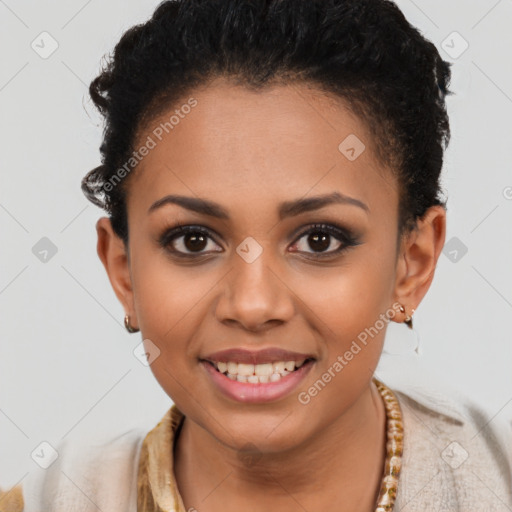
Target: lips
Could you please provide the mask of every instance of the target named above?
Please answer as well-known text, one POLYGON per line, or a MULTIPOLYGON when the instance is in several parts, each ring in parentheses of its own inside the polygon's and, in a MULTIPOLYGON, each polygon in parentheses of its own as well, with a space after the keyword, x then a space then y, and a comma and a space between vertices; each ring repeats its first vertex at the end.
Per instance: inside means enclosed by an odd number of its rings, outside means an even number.
MULTIPOLYGON (((218 391, 228 398, 237 402, 246 403, 256 403, 273 402, 284 398, 292 394, 301 384, 312 369, 315 363, 314 359, 307 359, 299 368, 293 371, 285 371, 280 374, 275 374, 262 376, 250 375, 252 376, 223 374, 216 368, 214 363, 205 360, 201 361, 201 365, 213 386, 218 391)), ((241 363, 237 365, 240 366, 245 363, 241 363)))
POLYGON ((199 360, 217 389, 230 398, 239 402, 252 403, 278 400, 291 393, 303 380, 310 371, 316 359, 310 354, 289 351, 277 348, 271 348, 255 351, 238 348, 213 353, 199 360))
POLYGON ((316 359, 312 354, 295 352, 277 348, 269 348, 256 351, 252 351, 240 348, 229 349, 213 353, 201 358, 203 360, 213 363, 217 363, 221 362, 226 363, 230 362, 237 363, 257 365, 282 361, 286 362, 291 361, 299 362, 309 359, 316 359))

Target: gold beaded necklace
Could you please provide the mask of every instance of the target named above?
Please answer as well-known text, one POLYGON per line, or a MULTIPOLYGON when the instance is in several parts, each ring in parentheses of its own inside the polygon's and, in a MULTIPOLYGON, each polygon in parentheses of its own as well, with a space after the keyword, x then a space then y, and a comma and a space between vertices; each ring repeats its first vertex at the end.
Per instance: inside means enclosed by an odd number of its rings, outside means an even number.
POLYGON ((373 377, 374 382, 383 399, 386 411, 386 415, 387 419, 386 426, 387 437, 386 442, 386 454, 384 472, 375 512, 391 512, 393 509, 397 493, 399 475, 401 468, 401 461, 403 450, 403 424, 400 406, 395 395, 390 389, 377 379, 373 377))

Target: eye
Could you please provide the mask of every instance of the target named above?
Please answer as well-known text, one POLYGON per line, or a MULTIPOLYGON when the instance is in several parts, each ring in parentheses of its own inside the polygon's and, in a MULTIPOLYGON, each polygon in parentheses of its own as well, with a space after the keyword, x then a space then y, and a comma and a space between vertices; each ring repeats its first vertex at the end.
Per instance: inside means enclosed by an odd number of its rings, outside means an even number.
MULTIPOLYGON (((298 248, 298 252, 303 252, 309 254, 314 258, 321 258, 338 254, 359 243, 351 231, 332 224, 315 224, 302 232, 292 248, 298 248), (308 245, 312 248, 313 252, 307 252, 308 245), (304 237, 305 241, 301 242, 304 237)), ((158 241, 161 246, 177 257, 192 258, 201 256, 213 252, 222 252, 222 248, 215 250, 215 246, 220 247, 215 241, 215 235, 209 230, 200 226, 188 225, 184 226, 180 225, 165 231, 158 241)))
POLYGON ((179 226, 163 233, 159 240, 160 245, 179 257, 186 257, 206 254, 206 252, 222 252, 218 250, 205 251, 208 247, 216 244, 208 244, 209 240, 214 241, 214 237, 209 230, 198 226, 189 225, 187 226, 179 226))
POLYGON ((308 246, 312 248, 314 252, 308 252, 314 256, 320 258, 326 256, 331 256, 334 254, 338 254, 359 243, 354 235, 349 231, 343 228, 334 225, 322 224, 316 224, 311 226, 304 232, 300 235, 298 241, 292 246, 300 248, 298 252, 307 252, 308 246), (304 243, 299 242, 305 237, 304 243))

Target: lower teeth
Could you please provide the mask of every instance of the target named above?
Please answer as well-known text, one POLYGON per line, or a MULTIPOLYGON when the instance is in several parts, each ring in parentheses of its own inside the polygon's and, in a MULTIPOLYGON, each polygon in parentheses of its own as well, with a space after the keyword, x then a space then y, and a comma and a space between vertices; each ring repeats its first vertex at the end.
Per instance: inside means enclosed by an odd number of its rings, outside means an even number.
POLYGON ((235 375, 229 373, 223 374, 229 378, 229 379, 234 380, 240 382, 246 382, 255 384, 260 383, 277 382, 283 377, 293 372, 285 370, 283 373, 274 373, 269 376, 261 376, 253 375, 249 376, 235 375))

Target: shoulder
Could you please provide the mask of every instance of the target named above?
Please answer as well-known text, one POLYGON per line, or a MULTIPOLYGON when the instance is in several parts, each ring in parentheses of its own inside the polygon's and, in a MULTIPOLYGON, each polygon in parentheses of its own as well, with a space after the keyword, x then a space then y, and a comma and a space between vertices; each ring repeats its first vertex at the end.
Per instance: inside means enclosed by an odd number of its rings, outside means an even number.
POLYGON ((402 504, 410 502, 408 509, 415 510, 414 503, 418 503, 418 510, 430 506, 440 511, 469 510, 477 503, 487 511, 511 510, 512 506, 512 426, 498 415, 492 416, 482 407, 465 395, 444 392, 438 389, 422 387, 406 389, 393 389, 401 406, 404 425, 404 447, 399 488, 402 504))
POLYGON ((136 490, 137 470, 141 444, 147 432, 142 429, 132 429, 117 436, 85 441, 65 440, 55 446, 56 458, 47 468, 34 468, 23 481, 23 490, 24 512, 38 512, 42 510, 56 512, 73 510, 84 512, 102 510, 136 511, 136 490))
POLYGON ((409 390, 399 389, 394 390, 402 408, 403 415, 414 428, 412 435, 419 433, 434 441, 443 443, 447 441, 461 443, 468 453, 489 464, 497 464, 504 474, 512 474, 512 424, 497 413, 492 415, 483 407, 468 396, 461 394, 450 394, 434 388, 417 388, 409 390))

